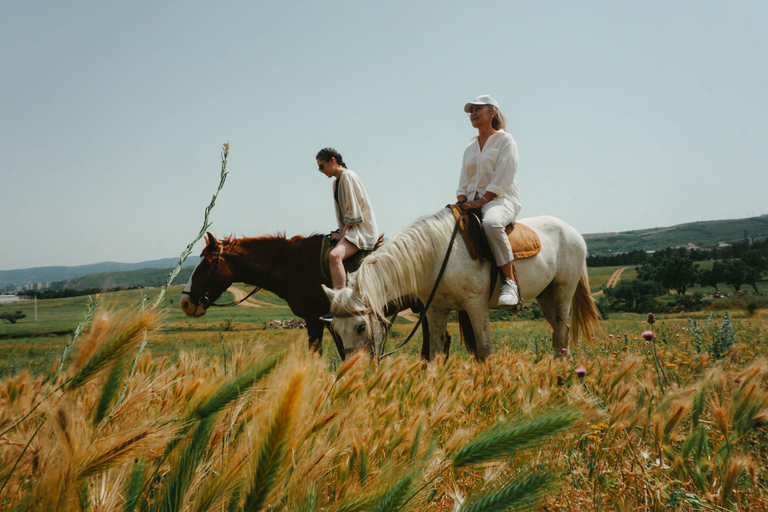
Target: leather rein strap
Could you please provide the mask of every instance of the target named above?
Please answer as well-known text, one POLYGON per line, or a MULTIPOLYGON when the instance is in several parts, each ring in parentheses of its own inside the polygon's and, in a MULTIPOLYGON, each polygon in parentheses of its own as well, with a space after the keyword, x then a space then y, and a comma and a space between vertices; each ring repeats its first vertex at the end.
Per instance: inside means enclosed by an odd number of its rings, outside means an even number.
POLYGON ((408 343, 415 333, 418 328, 426 317, 427 312, 436 293, 436 291, 443 276, 451 253, 453 244, 457 235, 462 220, 466 214, 468 210, 463 210, 456 221, 452 235, 449 242, 448 248, 441 267, 432 290, 420 316, 418 321, 406 339, 395 349, 379 357, 379 359, 389 356, 400 350, 408 343))

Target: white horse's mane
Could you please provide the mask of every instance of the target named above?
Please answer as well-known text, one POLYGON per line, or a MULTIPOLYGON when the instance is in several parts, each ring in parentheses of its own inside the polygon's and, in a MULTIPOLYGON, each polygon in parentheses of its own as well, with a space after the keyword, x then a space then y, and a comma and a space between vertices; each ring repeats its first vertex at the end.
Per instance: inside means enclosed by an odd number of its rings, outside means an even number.
POLYGON ((387 241, 382 247, 365 258, 359 269, 351 278, 348 286, 337 295, 332 304, 332 311, 339 313, 345 312, 349 313, 369 309, 378 316, 383 316, 385 307, 390 303, 414 296, 418 290, 431 285, 427 280, 436 261, 441 262, 454 225, 453 215, 449 209, 445 208, 432 215, 420 218, 387 241))

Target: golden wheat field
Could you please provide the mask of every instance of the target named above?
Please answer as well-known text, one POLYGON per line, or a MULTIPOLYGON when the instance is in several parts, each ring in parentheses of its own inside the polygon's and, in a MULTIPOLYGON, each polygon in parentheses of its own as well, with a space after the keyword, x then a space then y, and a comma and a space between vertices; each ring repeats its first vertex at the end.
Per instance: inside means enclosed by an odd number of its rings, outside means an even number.
MULTIPOLYGON (((403 355, 374 363, 361 353, 342 363, 328 354, 334 345, 327 341, 324 357, 307 351, 304 331, 246 333, 221 351, 181 350, 176 358, 154 354, 153 345, 168 319, 150 307, 116 311, 94 309, 81 335, 44 376, 23 371, 0 381, 0 509, 5 510, 173 511, 286 510, 290 511, 521 510, 564 511, 621 510, 768 510, 768 375, 766 315, 717 315, 649 320, 635 314, 604 321, 599 336, 573 344, 565 357, 551 357, 548 331, 542 322, 493 323, 495 353, 484 365, 469 359, 456 334, 450 357, 431 364, 418 360, 413 344, 403 355)), ((397 327, 394 340, 405 335, 407 326, 397 327)))

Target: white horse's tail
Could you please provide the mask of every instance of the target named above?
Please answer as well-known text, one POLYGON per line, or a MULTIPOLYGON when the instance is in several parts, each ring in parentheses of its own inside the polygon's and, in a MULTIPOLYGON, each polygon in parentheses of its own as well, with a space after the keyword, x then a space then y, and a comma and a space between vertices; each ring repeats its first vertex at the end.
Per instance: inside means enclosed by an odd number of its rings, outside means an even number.
POLYGON ((599 329, 599 320, 602 318, 595 304, 590 291, 587 266, 585 261, 581 276, 578 283, 576 291, 572 299, 571 310, 571 324, 570 333, 573 341, 578 341, 580 330, 589 342, 594 334, 594 329, 599 329))

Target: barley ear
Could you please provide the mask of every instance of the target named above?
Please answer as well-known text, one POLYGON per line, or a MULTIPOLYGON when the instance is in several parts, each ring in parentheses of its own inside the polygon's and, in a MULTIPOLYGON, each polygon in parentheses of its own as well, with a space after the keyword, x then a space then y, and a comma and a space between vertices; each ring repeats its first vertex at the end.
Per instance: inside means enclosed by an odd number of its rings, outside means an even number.
POLYGON ((168 477, 164 496, 159 508, 159 512, 176 512, 183 509, 183 501, 198 467, 204 458, 215 424, 216 416, 209 416, 198 424, 194 432, 187 441, 185 448, 178 460, 171 464, 172 469, 168 477))
POLYGON ((408 473, 393 484, 388 483, 388 490, 378 495, 378 496, 372 504, 369 510, 373 512, 397 512, 404 509, 406 505, 413 496, 410 492, 415 480, 415 472, 409 471, 408 473))
POLYGON ((531 474, 520 475, 504 484, 499 488, 495 488, 479 496, 470 495, 461 505, 458 512, 497 512, 527 510, 534 507, 546 498, 557 486, 557 477, 547 472, 535 472, 531 474))
POLYGON ((113 401, 117 394, 126 360, 124 356, 114 362, 103 384, 102 391, 93 416, 93 425, 97 427, 106 415, 110 405, 113 401))
POLYGON ((67 389, 72 390, 78 388, 90 380, 102 370, 134 348, 142 339, 145 331, 154 330, 159 322, 159 313, 151 310, 139 310, 128 323, 128 325, 111 340, 103 345, 83 366, 68 383, 67 389))
POLYGON ((145 474, 146 463, 144 459, 138 459, 135 463, 128 485, 125 492, 126 497, 123 509, 123 512, 134 512, 138 504, 145 474))
POLYGON ((258 366, 242 374, 229 383, 221 386, 213 395, 199 405, 189 414, 188 419, 203 419, 209 416, 217 413, 242 396, 245 392, 270 373, 286 355, 287 349, 274 354, 261 362, 258 366))
POLYGON ((452 458, 452 467, 458 468, 476 464, 508 459, 514 456, 519 450, 531 450, 543 443, 548 438, 567 429, 578 419, 579 415, 577 411, 564 410, 551 412, 539 417, 515 422, 511 424, 498 424, 480 433, 456 453, 452 458))
POLYGON ((301 393, 306 368, 302 368, 295 373, 280 401, 271 424, 258 452, 251 485, 245 499, 243 511, 258 511, 268 502, 267 500, 279 476, 288 448, 288 436, 301 393))

